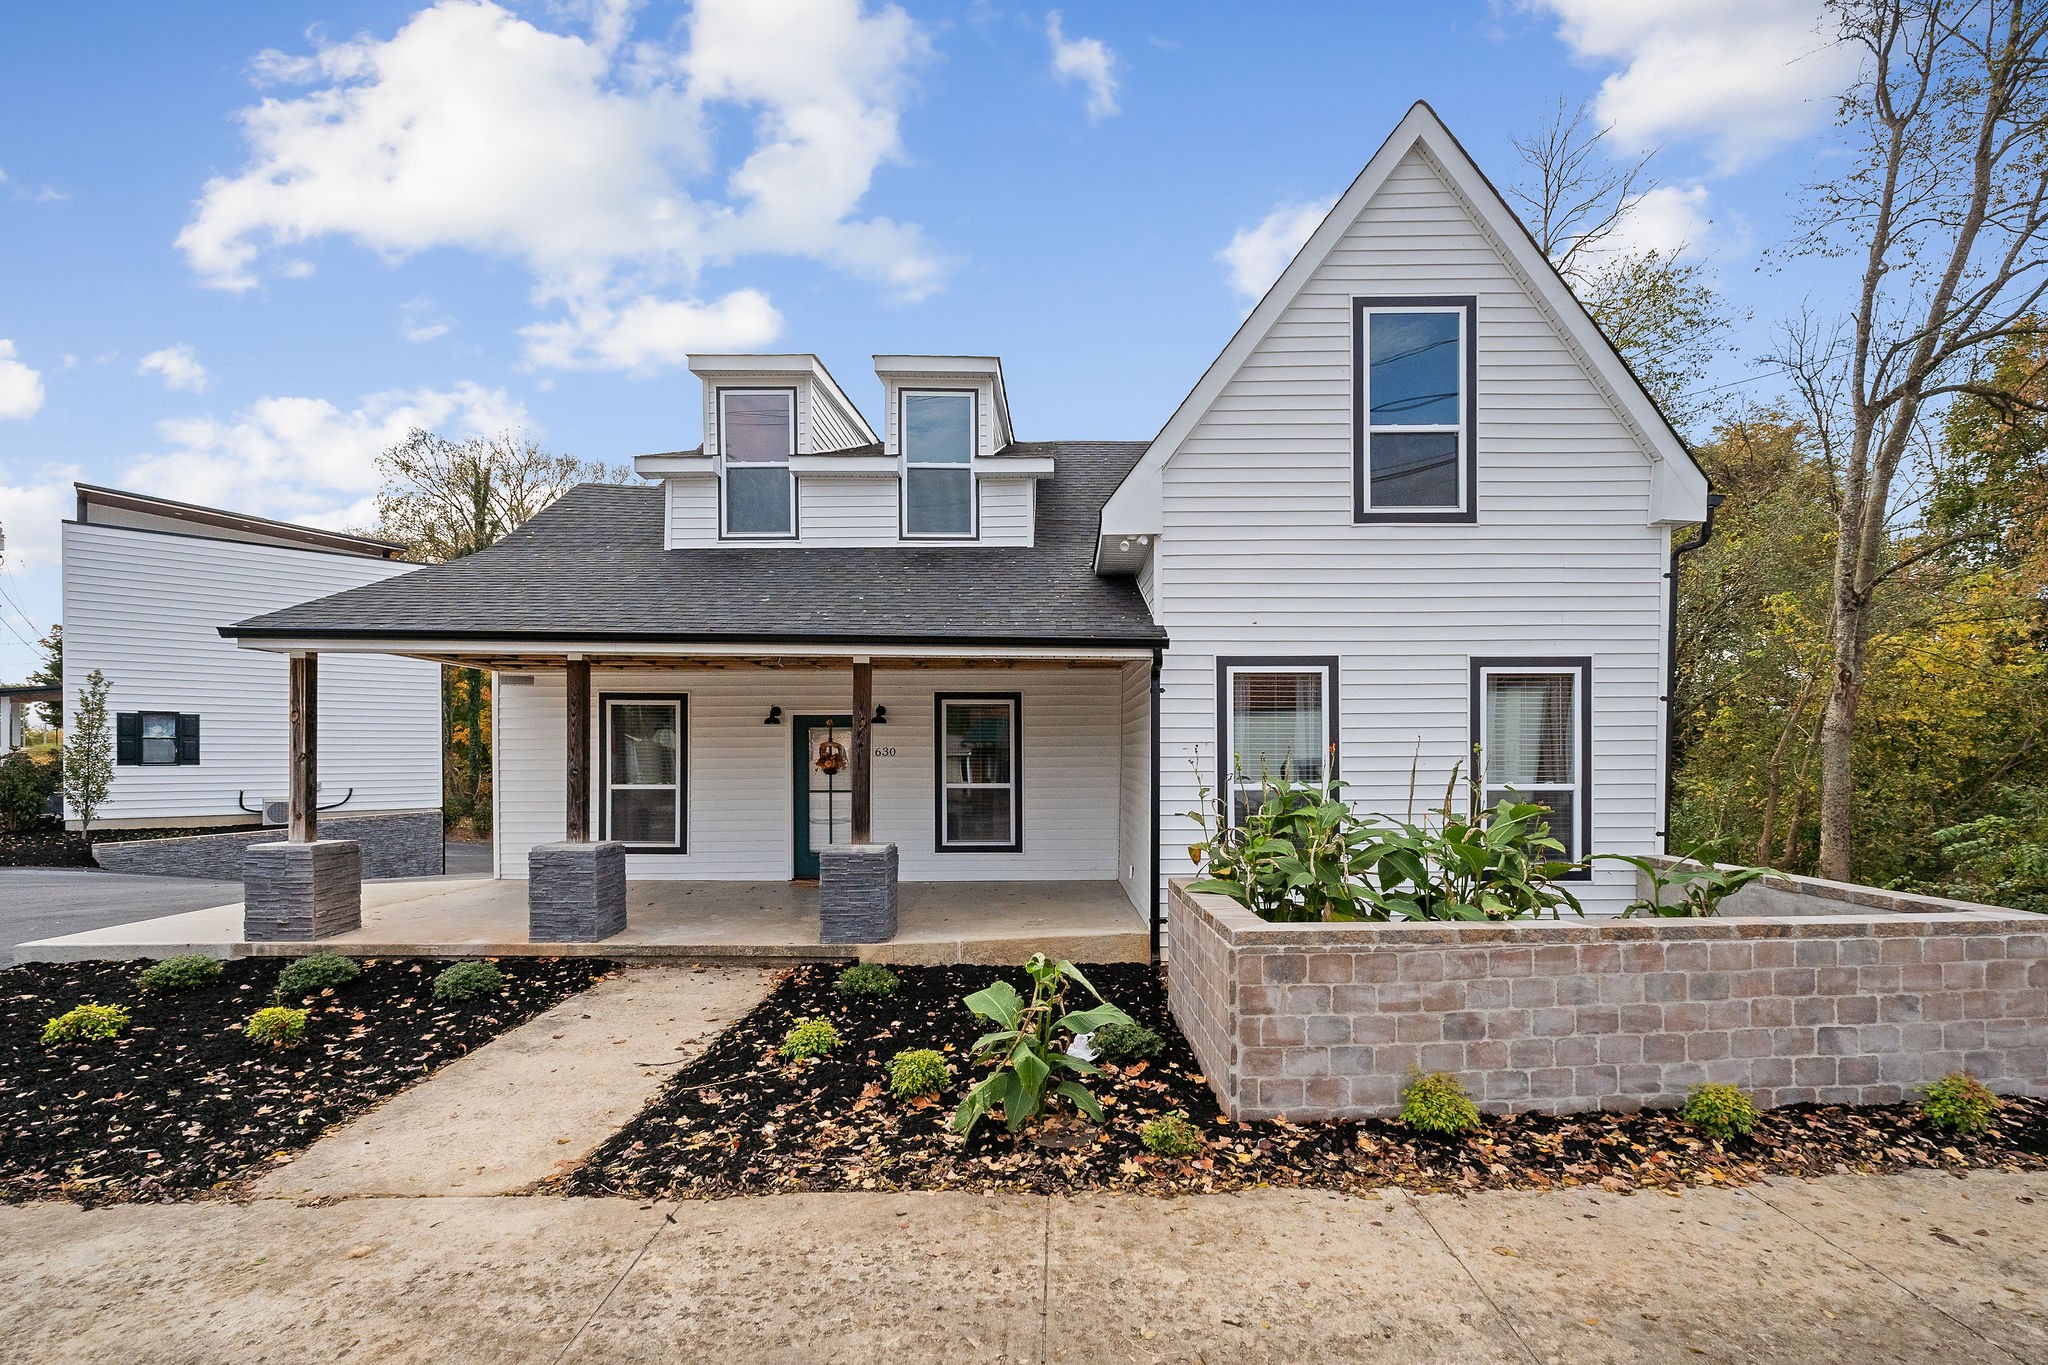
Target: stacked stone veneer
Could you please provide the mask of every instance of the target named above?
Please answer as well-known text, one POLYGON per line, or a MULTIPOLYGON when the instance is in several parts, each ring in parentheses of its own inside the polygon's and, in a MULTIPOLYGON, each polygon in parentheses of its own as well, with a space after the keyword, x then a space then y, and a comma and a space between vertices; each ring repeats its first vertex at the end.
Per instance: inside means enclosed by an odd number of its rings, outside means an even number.
POLYGON ((1454 1073, 1489 1112, 1564 1112, 1678 1104, 1693 1084, 1724 1081, 1753 1092, 1759 1104, 1899 1102, 1941 1075, 1966 1068, 2000 1093, 2048 1094, 2048 920, 1989 908, 1916 914, 1884 912, 1778 918, 1545 921, 1508 924, 1269 924, 1221 896, 1191 893, 1177 882, 1169 890, 1170 1006, 1225 1109, 1241 1119, 1391 1116, 1411 1068, 1454 1073))
POLYGON ((831 844, 819 850, 820 871, 819 894, 821 944, 836 945, 884 943, 895 939, 899 925, 899 853, 897 844, 831 844))
MULTIPOLYGON (((288 837, 283 828, 267 827, 170 838, 104 842, 93 845, 94 858, 102 867, 114 872, 236 881, 243 876, 246 853, 251 845, 282 842, 288 837)), ((439 810, 324 818, 320 822, 321 837, 353 841, 362 849, 362 878, 373 879, 442 875, 444 864, 444 819, 439 810)))

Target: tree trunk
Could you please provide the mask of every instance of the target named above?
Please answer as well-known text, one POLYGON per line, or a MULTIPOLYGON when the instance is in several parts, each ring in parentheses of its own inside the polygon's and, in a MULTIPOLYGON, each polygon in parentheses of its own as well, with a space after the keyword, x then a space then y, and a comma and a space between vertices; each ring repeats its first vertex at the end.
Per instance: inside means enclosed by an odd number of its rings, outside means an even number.
POLYGON ((1868 602, 1848 583, 1843 583, 1837 593, 1830 633, 1833 658, 1833 676, 1820 729, 1820 844, 1817 869, 1819 877, 1840 881, 1852 879, 1855 805, 1853 751, 1857 713, 1864 676, 1868 602))

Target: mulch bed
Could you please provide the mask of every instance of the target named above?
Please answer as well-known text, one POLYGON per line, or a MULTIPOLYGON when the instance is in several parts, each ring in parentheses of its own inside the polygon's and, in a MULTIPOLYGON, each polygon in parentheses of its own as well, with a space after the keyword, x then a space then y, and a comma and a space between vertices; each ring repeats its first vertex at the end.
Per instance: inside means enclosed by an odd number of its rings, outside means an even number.
POLYGON ((0 831, 0 867, 97 867, 90 846, 97 843, 160 839, 236 832, 258 827, 253 824, 180 828, 96 829, 88 836, 64 828, 60 821, 49 820, 32 829, 0 831))
POLYGON ((429 988, 445 962, 406 960, 364 961, 362 975, 329 994, 281 1003, 311 1008, 304 1042, 283 1052, 253 1044, 241 1032, 248 1015, 267 1004, 285 959, 230 961, 220 982, 193 992, 142 996, 133 983, 143 963, 30 964, 0 971, 0 1199, 65 1198, 84 1203, 166 1200, 227 1187, 277 1156, 300 1151, 323 1133, 508 1029, 559 1003, 612 969, 601 959, 519 959, 497 961, 507 981, 501 995, 460 1005, 438 1005, 429 988), (113 1041, 44 1049, 38 1038, 45 1020, 86 1002, 127 1006, 129 1027, 113 1041))
POLYGON ((1910 1107, 1801 1106, 1767 1112, 1750 1137, 1722 1146, 1699 1136, 1670 1113, 1491 1117, 1479 1133, 1456 1139, 1420 1137, 1394 1121, 1307 1123, 1225 1121, 1186 1043, 1167 1017, 1162 982, 1149 966, 1086 967, 1102 994, 1166 1040, 1160 1057, 1095 1079, 1106 1122, 1099 1128, 1069 1120, 1013 1136, 987 1121, 967 1140, 948 1128, 953 1108, 981 1074, 964 1059, 984 1027, 958 1002, 1002 973, 986 968, 898 969, 904 989, 883 1001, 841 1001, 832 967, 793 968, 763 1003, 726 1031, 645 1110, 557 1185, 570 1194, 703 1197, 794 1191, 940 1189, 1061 1193, 1114 1189, 1177 1195, 1270 1186, 1441 1191, 1599 1186, 1615 1192, 1743 1182, 1767 1176, 1935 1169, 2048 1170, 2048 1099, 2009 1099, 1992 1134, 1972 1139, 1937 1133, 1910 1107), (886 1063, 899 1049, 930 1046, 949 1053, 955 1080, 940 1101, 906 1105, 888 1095, 886 1063), (1173 1110, 1182 1110, 1207 1134, 1206 1150, 1187 1160, 1151 1156, 1138 1138, 1143 1122, 1173 1110), (844 1042, 832 1055, 808 1062, 782 1062, 774 1052, 796 1019, 832 1019, 844 1042))

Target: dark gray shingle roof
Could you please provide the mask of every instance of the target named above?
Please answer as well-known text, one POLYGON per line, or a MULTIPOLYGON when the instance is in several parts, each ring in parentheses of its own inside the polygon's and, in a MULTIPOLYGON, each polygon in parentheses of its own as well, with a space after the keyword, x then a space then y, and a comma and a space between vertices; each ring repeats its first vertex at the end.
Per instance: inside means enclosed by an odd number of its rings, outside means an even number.
POLYGON ((529 640, 840 642, 1147 645, 1165 642, 1129 576, 1100 576, 1092 570, 1101 506, 1146 448, 1144 442, 1048 442, 1014 444, 1007 453, 1053 455, 1057 472, 1038 486, 1036 544, 1032 547, 664 548, 661 487, 582 484, 489 550, 253 618, 222 630, 238 638, 451 638, 529 640))

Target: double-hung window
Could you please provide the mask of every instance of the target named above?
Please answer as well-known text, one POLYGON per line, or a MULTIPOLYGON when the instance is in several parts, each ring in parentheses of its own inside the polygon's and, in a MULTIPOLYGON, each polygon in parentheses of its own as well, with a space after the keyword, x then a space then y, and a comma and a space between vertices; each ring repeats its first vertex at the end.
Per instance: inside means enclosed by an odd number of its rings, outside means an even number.
POLYGON ((606 697, 603 701, 603 838, 623 843, 629 851, 686 852, 686 770, 684 748, 686 701, 683 697, 606 697))
POLYGON ((972 538, 976 533, 976 504, 973 461, 975 451, 978 395, 972 391, 941 390, 931 391, 905 390, 899 395, 901 444, 903 463, 903 530, 906 537, 945 537, 972 538))
POLYGON ((729 537, 787 537, 795 535, 796 496, 790 459, 795 449, 795 391, 783 389, 728 389, 718 392, 721 461, 723 533, 729 537))
POLYGON ((1021 850, 1020 694, 937 696, 937 849, 942 852, 1015 852, 1021 850))
POLYGON ((1461 521, 1474 519, 1475 474, 1473 366, 1476 301, 1470 298, 1384 299, 1355 299, 1354 404, 1354 509, 1356 520, 1461 521))
POLYGON ((1223 659, 1218 662, 1219 692, 1224 701, 1219 721, 1219 749, 1222 759, 1218 790, 1225 796, 1230 825, 1240 828, 1262 799, 1262 789, 1269 783, 1318 784, 1335 775, 1336 735, 1334 701, 1338 672, 1335 658, 1275 660, 1223 659))
POLYGON ((1488 809, 1505 800, 1541 805, 1549 812, 1550 835, 1565 847, 1564 860, 1577 862, 1588 856, 1590 840, 1590 661, 1583 659, 1558 660, 1479 660, 1473 664, 1473 718, 1481 799, 1488 809))
POLYGON ((116 761, 118 765, 157 766, 196 765, 200 763, 200 718, 197 714, 156 711, 116 713, 116 761))

